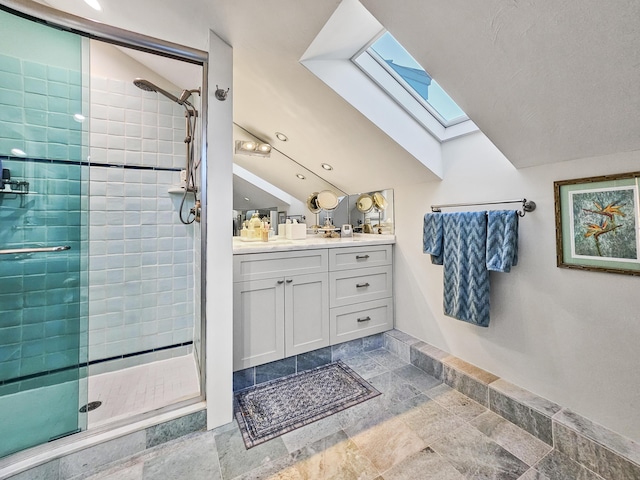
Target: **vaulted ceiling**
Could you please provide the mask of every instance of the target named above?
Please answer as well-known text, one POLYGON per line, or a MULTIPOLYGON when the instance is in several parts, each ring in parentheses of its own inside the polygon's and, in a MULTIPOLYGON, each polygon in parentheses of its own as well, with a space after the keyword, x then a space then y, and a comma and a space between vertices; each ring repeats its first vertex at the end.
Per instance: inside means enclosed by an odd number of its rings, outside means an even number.
MULTIPOLYGON (((552 3, 540 0, 487 0, 482 2, 419 0, 360 0, 363 5, 389 30, 448 92, 515 167, 525 167, 618 152, 640 150, 640 27, 640 2, 633 0, 558 0, 552 3)), ((79 1, 47 0, 53 7, 141 33, 200 48, 204 47, 210 28, 234 48, 234 121, 343 190, 355 192, 437 180, 436 176, 298 62, 339 4, 339 0, 135 0, 101 0, 104 11, 98 14, 79 1), (275 131, 285 132, 291 140, 284 145, 274 138, 275 131), (324 161, 333 164, 334 171, 326 173, 319 167, 324 161)))

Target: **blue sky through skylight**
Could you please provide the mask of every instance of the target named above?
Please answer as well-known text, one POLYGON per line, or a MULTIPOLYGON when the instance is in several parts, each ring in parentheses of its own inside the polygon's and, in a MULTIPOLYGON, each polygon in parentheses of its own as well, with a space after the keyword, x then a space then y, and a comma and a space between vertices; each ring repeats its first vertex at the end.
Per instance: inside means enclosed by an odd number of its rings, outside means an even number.
POLYGON ((423 99, 441 116, 447 126, 453 124, 462 119, 467 119, 466 115, 441 87, 436 81, 431 78, 425 70, 397 41, 388 31, 369 47, 392 69, 423 99))

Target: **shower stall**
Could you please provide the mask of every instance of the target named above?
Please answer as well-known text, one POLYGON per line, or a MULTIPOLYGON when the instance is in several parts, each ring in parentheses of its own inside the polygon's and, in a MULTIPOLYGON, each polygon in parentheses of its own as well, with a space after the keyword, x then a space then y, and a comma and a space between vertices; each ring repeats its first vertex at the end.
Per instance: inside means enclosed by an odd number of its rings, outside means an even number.
POLYGON ((201 229, 199 214, 201 130, 197 122, 203 106, 199 87, 202 81, 202 64, 155 56, 50 27, 0 9, 0 157, 2 176, 0 187, 0 423, 3 435, 0 457, 82 431, 120 425, 157 409, 202 399, 201 343, 201 229), (189 83, 186 88, 163 76, 163 72, 179 72, 189 83))

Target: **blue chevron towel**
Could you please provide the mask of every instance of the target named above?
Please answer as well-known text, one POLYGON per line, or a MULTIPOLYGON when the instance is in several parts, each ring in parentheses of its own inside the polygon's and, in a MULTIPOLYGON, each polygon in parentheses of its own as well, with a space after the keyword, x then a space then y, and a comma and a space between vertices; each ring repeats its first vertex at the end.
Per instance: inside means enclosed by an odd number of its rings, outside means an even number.
POLYGON ((486 250, 487 216, 485 212, 466 212, 442 214, 443 220, 444 314, 480 326, 487 327, 489 323, 490 299, 490 292, 489 273, 486 267, 486 250))
POLYGON ((518 218, 517 211, 504 211, 489 211, 488 216, 486 245, 487 269, 491 271, 504 272, 509 272, 512 266, 517 265, 518 218))
POLYGON ((423 253, 431 255, 431 260, 432 264, 443 265, 443 231, 442 214, 438 213, 428 213, 424 215, 423 226, 423 253))

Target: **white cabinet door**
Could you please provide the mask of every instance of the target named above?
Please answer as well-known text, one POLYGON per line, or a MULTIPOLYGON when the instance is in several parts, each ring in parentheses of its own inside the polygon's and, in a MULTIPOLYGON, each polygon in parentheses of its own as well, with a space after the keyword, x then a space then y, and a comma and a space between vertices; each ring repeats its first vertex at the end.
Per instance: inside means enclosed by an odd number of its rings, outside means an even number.
POLYGON ((234 283, 234 371, 284 358, 284 347, 285 287, 284 278, 275 278, 271 279, 241 282, 234 283))
POLYGON ((330 342, 328 276, 325 272, 320 274, 300 275, 285 278, 285 351, 287 357, 328 346, 330 342))

